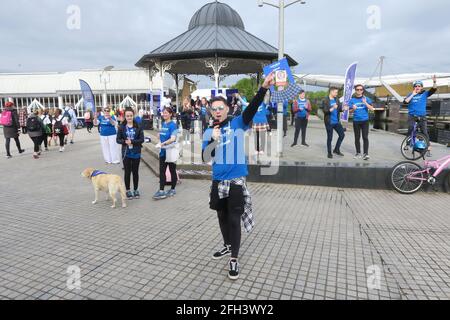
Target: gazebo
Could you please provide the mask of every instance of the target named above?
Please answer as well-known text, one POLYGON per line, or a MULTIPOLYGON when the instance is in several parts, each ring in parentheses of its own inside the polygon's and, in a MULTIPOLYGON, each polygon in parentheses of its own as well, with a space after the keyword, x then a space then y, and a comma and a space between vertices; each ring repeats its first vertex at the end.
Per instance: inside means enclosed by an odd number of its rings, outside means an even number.
MULTIPOLYGON (((212 76, 215 82, 216 89, 218 89, 222 78, 229 75, 248 74, 255 76, 259 80, 264 66, 278 59, 278 49, 272 46, 246 31, 243 21, 238 13, 227 4, 216 1, 205 5, 195 13, 190 22, 188 30, 184 33, 144 56, 137 62, 136 66, 149 70, 151 80, 158 72, 162 79, 166 72, 174 77, 177 90, 177 108, 180 77, 186 75, 199 75, 212 76)), ((296 66, 297 62, 287 55, 290 66, 296 66)))

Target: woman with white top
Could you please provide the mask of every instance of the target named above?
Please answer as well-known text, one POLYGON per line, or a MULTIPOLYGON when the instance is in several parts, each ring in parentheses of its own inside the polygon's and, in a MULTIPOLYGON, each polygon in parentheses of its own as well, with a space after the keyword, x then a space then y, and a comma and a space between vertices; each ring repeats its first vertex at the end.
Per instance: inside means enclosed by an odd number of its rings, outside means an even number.
POLYGON ((51 139, 52 127, 52 122, 51 117, 50 117, 48 108, 46 108, 43 113, 43 114, 40 115, 40 117, 43 123, 44 127, 44 134, 43 139, 45 150, 46 151, 48 151, 48 141, 50 137, 51 139))
POLYGON ((111 111, 109 107, 104 109, 103 114, 98 117, 96 116, 94 120, 94 123, 99 126, 100 130, 101 142, 103 153, 104 159, 107 164, 120 164, 120 157, 119 146, 116 141, 117 136, 117 132, 116 128, 117 124, 117 120, 115 116, 111 116, 111 111))
POLYGON ((65 136, 68 132, 67 131, 68 120, 62 115, 62 110, 60 109, 56 109, 55 111, 55 115, 52 122, 53 129, 52 131, 54 136, 59 138, 60 146, 59 152, 64 152, 64 142, 65 136))

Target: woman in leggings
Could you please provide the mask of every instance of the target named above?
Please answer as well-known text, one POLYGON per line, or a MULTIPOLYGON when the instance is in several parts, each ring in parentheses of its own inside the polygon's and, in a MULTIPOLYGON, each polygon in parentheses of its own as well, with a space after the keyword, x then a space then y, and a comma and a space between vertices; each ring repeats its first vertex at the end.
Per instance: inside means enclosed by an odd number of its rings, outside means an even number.
POLYGON ((117 137, 117 143, 122 145, 122 152, 125 175, 124 177, 127 193, 126 193, 128 200, 136 199, 140 199, 139 184, 139 169, 141 158, 142 145, 144 142, 144 133, 142 129, 135 120, 134 112, 132 108, 127 108, 124 113, 124 120, 119 127, 117 137), (131 192, 131 173, 133 176, 133 180, 134 190, 131 192))
POLYGON ((176 142, 178 130, 177 125, 172 119, 173 115, 173 110, 169 107, 164 109, 162 115, 163 121, 162 128, 160 134, 160 144, 161 148, 160 157, 160 190, 152 197, 156 200, 160 200, 175 196, 176 194, 177 176, 176 167, 176 163, 166 163, 166 150, 163 148, 175 142, 176 142), (164 190, 167 181, 166 174, 167 168, 168 166, 170 171, 171 177, 171 190, 166 193, 164 190))

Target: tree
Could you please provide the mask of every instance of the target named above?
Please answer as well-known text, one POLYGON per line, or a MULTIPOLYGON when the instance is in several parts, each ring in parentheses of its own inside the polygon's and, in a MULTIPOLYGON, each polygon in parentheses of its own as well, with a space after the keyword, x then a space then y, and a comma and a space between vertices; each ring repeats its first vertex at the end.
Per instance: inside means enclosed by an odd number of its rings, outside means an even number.
POLYGON ((244 78, 240 80, 230 88, 234 89, 238 89, 241 95, 246 97, 249 102, 255 95, 258 88, 257 87, 256 80, 251 78, 244 78))

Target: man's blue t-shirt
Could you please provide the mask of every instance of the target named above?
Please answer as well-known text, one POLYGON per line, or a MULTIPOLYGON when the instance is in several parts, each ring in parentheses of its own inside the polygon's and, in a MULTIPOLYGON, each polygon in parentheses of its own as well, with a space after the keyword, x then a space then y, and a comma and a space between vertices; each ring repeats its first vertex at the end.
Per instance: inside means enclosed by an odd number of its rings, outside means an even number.
POLYGON ((308 102, 308 100, 307 99, 301 100, 303 99, 298 99, 297 102, 298 102, 298 106, 299 110, 296 115, 296 117, 300 119, 303 119, 307 118, 308 114, 307 108, 308 102))
MULTIPOLYGON (((339 114, 338 109, 334 109, 331 113, 330 119, 330 123, 331 125, 335 125, 339 123, 339 114)), ((332 109, 337 103, 335 99, 333 99, 330 101, 330 105, 332 109)))
MULTIPOLYGON (((220 130, 222 135, 219 144, 215 149, 215 155, 212 167, 214 181, 221 181, 234 179, 248 176, 248 171, 247 160, 245 152, 245 133, 249 128, 249 126, 244 124, 243 117, 239 116, 232 120, 220 130)), ((204 151, 208 146, 212 138, 213 128, 208 128, 204 135, 203 146, 202 150, 204 151)), ((212 150, 208 150, 207 154, 211 154, 212 150)))
MULTIPOLYGON (((160 134, 160 142, 163 143, 169 140, 173 136, 177 136, 177 125, 176 123, 172 121, 168 122, 168 123, 164 121, 162 125, 161 131, 160 134)), ((161 158, 166 156, 166 151, 165 149, 161 149, 160 154, 161 158)))
MULTIPOLYGON (((355 97, 351 99, 349 103, 349 107, 352 108, 356 105, 356 109, 354 112, 354 122, 364 122, 369 121, 369 111, 368 107, 364 104, 363 99, 363 97, 359 98, 355 97)), ((368 104, 372 105, 373 102, 370 98, 366 97, 366 100, 368 104)))
POLYGON ((268 122, 267 117, 267 113, 268 109, 266 104, 264 103, 262 103, 258 109, 258 111, 254 117, 253 119, 253 123, 256 124, 267 124, 268 122))
MULTIPOLYGON (((133 147, 130 149, 127 144, 126 149, 126 157, 130 159, 139 159, 141 158, 141 154, 138 150, 137 148, 133 147)), ((126 137, 132 141, 136 139, 136 128, 130 128, 127 126, 125 126, 124 130, 126 137)))
MULTIPOLYGON (((98 119, 99 124, 100 128, 100 135, 103 136, 112 136, 117 134, 117 131, 114 125, 111 124, 110 120, 106 119, 104 116, 100 116, 98 119)), ((115 116, 112 116, 111 118, 115 123, 116 121, 116 120, 115 116)))
POLYGON ((201 107, 201 111, 200 113, 201 117, 202 117, 204 118, 207 114, 207 107, 202 105, 201 107))
MULTIPOLYGON (((429 90, 424 92, 413 97, 411 101, 408 106, 409 114, 411 116, 421 117, 425 117, 427 114, 427 109, 426 111, 427 104, 427 100, 430 94, 429 90)), ((407 99, 413 95, 411 94, 407 96, 407 99)))

